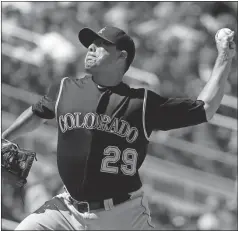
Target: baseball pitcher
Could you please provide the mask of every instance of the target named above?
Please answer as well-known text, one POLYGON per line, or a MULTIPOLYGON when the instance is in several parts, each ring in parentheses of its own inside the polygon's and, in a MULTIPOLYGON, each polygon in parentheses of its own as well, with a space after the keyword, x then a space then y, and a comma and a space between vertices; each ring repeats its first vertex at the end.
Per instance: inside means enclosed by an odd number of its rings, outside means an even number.
POLYGON ((215 38, 218 51, 217 59, 210 79, 196 100, 176 98, 165 98, 149 90, 131 88, 122 81, 135 56, 135 45, 130 36, 120 29, 115 27, 105 27, 97 33, 88 28, 81 29, 78 36, 80 41, 88 50, 85 59, 85 69, 87 74, 82 78, 64 77, 53 83, 48 92, 41 100, 28 109, 2 134, 2 138, 13 140, 17 137, 35 129, 46 120, 56 118, 58 126, 57 161, 59 173, 64 184, 65 192, 54 197, 20 223, 17 230, 112 230, 146 230, 153 229, 147 198, 143 190, 138 171, 145 158, 150 135, 155 130, 167 130, 200 124, 206 122, 212 118, 219 106, 224 93, 224 88, 235 52, 234 33, 228 29, 219 31, 215 38))

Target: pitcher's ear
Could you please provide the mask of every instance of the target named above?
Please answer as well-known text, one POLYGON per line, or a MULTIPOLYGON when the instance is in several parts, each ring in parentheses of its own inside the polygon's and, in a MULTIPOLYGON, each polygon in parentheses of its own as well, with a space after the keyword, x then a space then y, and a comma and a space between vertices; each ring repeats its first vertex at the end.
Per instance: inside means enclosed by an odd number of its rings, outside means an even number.
POLYGON ((128 52, 124 50, 122 51, 121 52, 120 57, 124 58, 125 59, 126 59, 128 55, 127 53, 128 52))

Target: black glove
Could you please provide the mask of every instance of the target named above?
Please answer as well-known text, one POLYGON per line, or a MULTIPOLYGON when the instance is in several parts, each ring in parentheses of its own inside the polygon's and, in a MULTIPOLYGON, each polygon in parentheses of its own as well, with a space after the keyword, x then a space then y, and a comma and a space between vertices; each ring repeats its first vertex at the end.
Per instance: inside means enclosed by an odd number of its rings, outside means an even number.
POLYGON ((2 175, 2 179, 4 183, 7 183, 17 187, 23 187, 27 182, 27 178, 33 163, 33 162, 36 158, 36 153, 28 150, 20 149, 17 144, 14 143, 5 139, 1 139, 2 144, 1 149, 1 157, 2 175))

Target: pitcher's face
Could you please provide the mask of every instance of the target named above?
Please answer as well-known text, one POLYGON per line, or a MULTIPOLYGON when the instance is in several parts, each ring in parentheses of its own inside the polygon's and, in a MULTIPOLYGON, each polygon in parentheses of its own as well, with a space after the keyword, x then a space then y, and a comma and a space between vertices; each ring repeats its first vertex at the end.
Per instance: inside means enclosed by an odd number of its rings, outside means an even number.
POLYGON ((88 72, 93 74, 97 71, 108 69, 113 69, 113 67, 117 65, 117 63, 119 56, 119 52, 116 48, 116 45, 115 45, 100 38, 96 40, 88 47, 88 51, 85 58, 85 68, 88 72))

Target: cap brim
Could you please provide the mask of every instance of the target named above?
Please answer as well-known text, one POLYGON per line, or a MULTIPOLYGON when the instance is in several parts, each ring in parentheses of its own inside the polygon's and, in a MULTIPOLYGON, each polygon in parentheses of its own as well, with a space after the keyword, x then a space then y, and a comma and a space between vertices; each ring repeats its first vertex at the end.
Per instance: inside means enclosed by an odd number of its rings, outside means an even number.
POLYGON ((79 32, 78 37, 80 42, 87 48, 97 39, 100 38, 110 43, 114 44, 113 42, 109 40, 102 36, 101 36, 89 28, 84 28, 79 32))

